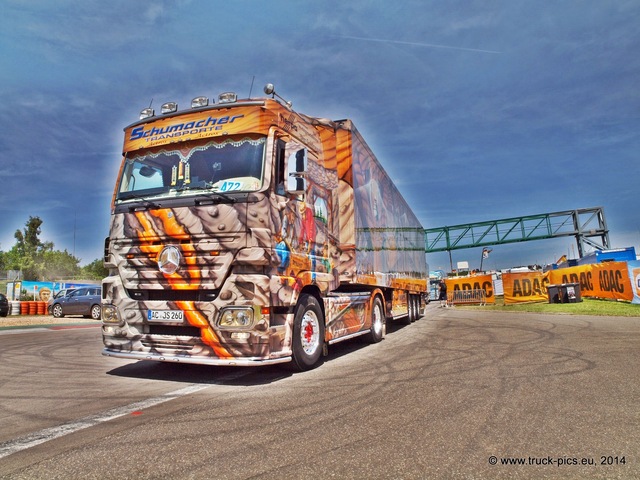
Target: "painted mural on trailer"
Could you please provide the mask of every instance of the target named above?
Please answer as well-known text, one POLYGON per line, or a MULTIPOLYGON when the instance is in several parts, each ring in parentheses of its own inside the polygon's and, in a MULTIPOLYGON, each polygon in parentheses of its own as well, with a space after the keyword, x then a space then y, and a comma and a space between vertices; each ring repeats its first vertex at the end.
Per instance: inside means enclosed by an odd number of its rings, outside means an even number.
POLYGON ((355 222, 357 235, 358 265, 358 272, 364 274, 373 273, 392 274, 413 278, 421 278, 426 270, 425 246, 423 228, 396 187, 356 131, 353 133, 353 179, 356 208, 355 222))

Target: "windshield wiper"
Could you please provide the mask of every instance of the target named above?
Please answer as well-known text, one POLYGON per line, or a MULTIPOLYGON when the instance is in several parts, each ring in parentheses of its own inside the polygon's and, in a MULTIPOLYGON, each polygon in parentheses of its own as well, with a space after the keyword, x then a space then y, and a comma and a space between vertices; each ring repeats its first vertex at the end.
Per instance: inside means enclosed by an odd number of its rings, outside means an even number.
MULTIPOLYGON (((227 194, 222 192, 216 192, 206 191, 208 192, 203 192, 198 195, 197 198, 203 197, 207 199, 207 200, 211 200, 211 203, 215 203, 217 199, 218 201, 222 200, 229 203, 235 203, 236 200, 237 199, 227 194)), ((205 204, 210 202, 204 202, 200 200, 196 200, 196 203, 199 205, 205 204)))
MULTIPOLYGON (((175 187, 171 190, 181 193, 186 191, 197 192, 196 198, 204 197, 213 201, 218 200, 223 200, 230 203, 235 203, 235 198, 223 192, 215 191, 210 190, 215 183, 206 181, 204 185, 193 186, 185 184, 175 187)), ((203 202, 195 200, 197 204, 202 204, 203 202)))
POLYGON ((134 200, 141 203, 142 205, 133 204, 129 206, 129 210, 131 211, 151 209, 156 209, 161 208, 161 205, 145 198, 139 195, 135 194, 127 195, 129 194, 124 194, 119 197, 119 200, 123 201, 134 200))

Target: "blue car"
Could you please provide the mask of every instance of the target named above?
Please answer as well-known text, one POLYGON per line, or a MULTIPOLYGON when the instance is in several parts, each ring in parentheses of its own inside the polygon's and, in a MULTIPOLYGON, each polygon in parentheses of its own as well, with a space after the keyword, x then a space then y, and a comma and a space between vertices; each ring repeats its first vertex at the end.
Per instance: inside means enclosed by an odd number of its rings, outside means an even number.
POLYGON ((101 287, 83 287, 75 289, 66 295, 55 299, 51 306, 51 312, 55 318, 60 318, 66 315, 82 315, 87 318, 92 318, 99 321, 101 317, 101 287))

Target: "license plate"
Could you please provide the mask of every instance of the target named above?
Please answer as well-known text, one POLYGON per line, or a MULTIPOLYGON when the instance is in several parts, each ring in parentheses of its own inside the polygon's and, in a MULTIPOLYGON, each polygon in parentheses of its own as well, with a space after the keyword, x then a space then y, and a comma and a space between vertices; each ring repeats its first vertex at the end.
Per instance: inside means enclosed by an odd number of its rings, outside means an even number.
POLYGON ((184 317, 184 312, 180 310, 166 310, 162 311, 154 310, 148 310, 148 320, 153 321, 183 321, 184 317))

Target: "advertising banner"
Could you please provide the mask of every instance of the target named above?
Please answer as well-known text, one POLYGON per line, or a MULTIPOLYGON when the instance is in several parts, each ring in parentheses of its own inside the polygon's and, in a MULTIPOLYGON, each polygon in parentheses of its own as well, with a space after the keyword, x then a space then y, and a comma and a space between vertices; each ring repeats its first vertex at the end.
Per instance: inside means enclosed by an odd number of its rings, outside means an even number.
POLYGON ((630 277, 632 275, 626 262, 604 262, 606 263, 590 264, 560 269, 550 271, 550 284, 580 283, 581 296, 630 301, 634 300, 634 292, 632 288, 630 277))
POLYGON ((495 303, 495 298, 493 284, 491 275, 478 275, 480 276, 466 277, 455 277, 446 279, 447 291, 449 296, 458 291, 463 291, 484 290, 486 294, 486 303, 495 303))
POLYGON ((570 267, 546 272, 503 273, 502 277, 504 292, 504 304, 512 304, 530 302, 543 302, 548 301, 548 285, 579 284, 581 296, 615 300, 622 300, 640 304, 640 260, 631 262, 607 262, 570 267))
POLYGON ((502 277, 504 293, 504 305, 511 304, 537 302, 548 302, 547 286, 550 282, 549 277, 550 272, 543 273, 535 272, 503 273, 502 277))
POLYGON ((632 303, 636 304, 640 304, 640 261, 628 261, 627 264, 629 276, 631 282, 633 294, 633 298, 632 303))

